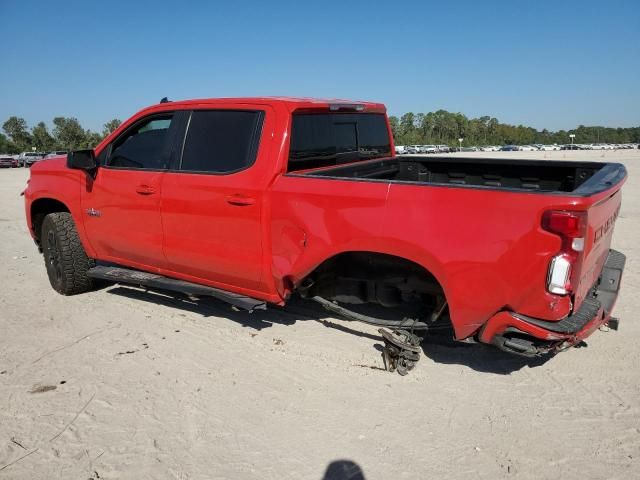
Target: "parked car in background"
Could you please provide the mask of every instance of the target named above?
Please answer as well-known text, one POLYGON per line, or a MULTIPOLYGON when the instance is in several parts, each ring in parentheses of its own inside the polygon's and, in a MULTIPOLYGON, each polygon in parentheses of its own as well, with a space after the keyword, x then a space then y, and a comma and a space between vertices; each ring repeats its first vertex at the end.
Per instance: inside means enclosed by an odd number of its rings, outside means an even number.
POLYGON ((555 145, 541 145, 539 148, 539 150, 544 151, 559 151, 561 146, 553 144, 555 145))
POLYGON ((514 145, 505 145, 500 148, 500 151, 517 151, 519 150, 518 146, 514 145))
POLYGON ((462 152, 476 152, 480 151, 478 147, 474 146, 469 146, 471 147, 463 147, 459 150, 462 152))
POLYGON ((20 154, 18 159, 20 166, 25 167, 30 167, 34 163, 39 160, 43 158, 44 154, 39 152, 24 152, 20 154))
POLYGON ((405 147, 405 153, 408 154, 416 154, 420 152, 416 146, 411 146, 411 145, 405 147))
POLYGON ((439 152, 437 146, 433 145, 422 145, 421 148, 421 153, 427 153, 429 154, 434 153, 434 154, 439 152))
POLYGON ((67 155, 68 152, 66 151, 55 151, 47 153, 44 157, 44 159, 53 158, 55 157, 67 155))
POLYGON ((42 160, 43 160, 47 153, 43 152, 36 152, 36 155, 27 160, 27 166, 30 167, 34 164, 42 160))
POLYGON ((451 148, 447 145, 437 145, 437 149, 439 153, 447 153, 451 152, 451 148))
POLYGON ((561 150, 580 150, 581 148, 576 144, 566 144, 561 146, 561 150))
POLYGON ((523 145, 518 147, 518 151, 535 151, 539 150, 535 147, 530 145, 523 145))
POLYGON ((500 147, 496 146, 485 146, 480 148, 480 151, 487 152, 495 152, 500 151, 500 147))
POLYGON ((407 153, 406 150, 405 146, 397 145, 395 147, 395 153, 398 154, 403 154, 407 153))
POLYGON ((18 163, 16 159, 10 156, 6 155, 0 155, 0 168, 14 168, 18 166, 18 163))

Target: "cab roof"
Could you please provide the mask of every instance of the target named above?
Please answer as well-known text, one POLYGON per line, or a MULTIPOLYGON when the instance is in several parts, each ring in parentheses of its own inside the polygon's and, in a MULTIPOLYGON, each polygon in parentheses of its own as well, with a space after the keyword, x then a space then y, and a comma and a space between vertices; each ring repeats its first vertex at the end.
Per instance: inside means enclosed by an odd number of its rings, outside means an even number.
POLYGON ((209 105, 214 106, 220 104, 227 104, 282 105, 290 111, 305 109, 326 109, 344 107, 357 107, 363 111, 385 113, 387 108, 381 103, 340 99, 323 99, 303 97, 295 97, 275 96, 273 97, 237 97, 197 99, 174 101, 167 101, 151 106, 146 109, 155 109, 159 107, 166 109, 173 107, 186 107, 198 105, 200 106, 209 105))

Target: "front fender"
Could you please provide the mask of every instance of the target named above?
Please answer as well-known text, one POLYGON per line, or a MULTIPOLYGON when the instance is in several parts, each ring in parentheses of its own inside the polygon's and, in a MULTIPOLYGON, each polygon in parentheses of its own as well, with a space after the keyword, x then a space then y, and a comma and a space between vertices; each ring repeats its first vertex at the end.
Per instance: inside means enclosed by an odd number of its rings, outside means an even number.
POLYGON ((31 170, 28 185, 24 192, 25 204, 25 217, 31 236, 36 239, 34 228, 33 210, 38 208, 38 200, 53 200, 64 205, 71 215, 74 221, 81 241, 85 250, 90 257, 95 257, 95 252, 91 246, 84 227, 84 220, 80 201, 82 190, 86 186, 85 172, 67 169, 65 159, 57 159, 36 163, 31 170))

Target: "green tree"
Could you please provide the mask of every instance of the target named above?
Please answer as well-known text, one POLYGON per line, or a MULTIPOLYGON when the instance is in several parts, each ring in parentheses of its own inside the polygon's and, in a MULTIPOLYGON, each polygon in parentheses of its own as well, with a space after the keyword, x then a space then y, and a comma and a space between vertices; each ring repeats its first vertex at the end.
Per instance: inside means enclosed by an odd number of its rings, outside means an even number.
POLYGON ((86 137, 86 133, 76 118, 55 117, 53 120, 54 127, 53 132, 58 148, 66 150, 73 150, 81 148, 85 146, 87 141, 86 137))
POLYGON ((400 145, 400 140, 397 136, 399 131, 399 119, 395 116, 389 116, 389 124, 390 124, 394 139, 394 143, 400 145))
POLYGON ((3 125, 3 129, 20 151, 30 150, 32 145, 32 139, 27 127, 26 121, 22 118, 11 116, 3 125))
POLYGON ((11 154, 19 153, 18 147, 4 135, 5 134, 0 133, 0 153, 4 153, 11 154))
POLYGON ((415 129, 415 115, 411 112, 406 113, 400 118, 399 131, 400 144, 406 145, 415 144, 417 140, 416 136, 417 137, 415 129))
POLYGON ((109 135, 118 128, 121 124, 121 120, 117 119, 113 119, 103 125, 103 137, 105 137, 109 135))
POLYGON ((88 129, 85 133, 85 138, 81 146, 83 148, 92 149, 96 147, 105 137, 97 132, 93 132, 88 129))
POLYGON ((55 139, 50 135, 46 125, 44 122, 39 122, 36 126, 32 128, 32 142, 38 151, 49 151, 55 149, 55 139))
POLYGON ((399 117, 389 117, 396 145, 425 144, 439 144, 458 145, 457 139, 463 137, 465 145, 479 145, 548 143, 569 144, 569 134, 576 134, 575 143, 640 143, 640 127, 624 128, 616 128, 580 125, 576 129, 553 132, 546 129, 540 131, 523 125, 513 125, 500 123, 496 118, 488 116, 470 119, 461 113, 453 113, 442 109, 424 114, 409 112, 399 117))

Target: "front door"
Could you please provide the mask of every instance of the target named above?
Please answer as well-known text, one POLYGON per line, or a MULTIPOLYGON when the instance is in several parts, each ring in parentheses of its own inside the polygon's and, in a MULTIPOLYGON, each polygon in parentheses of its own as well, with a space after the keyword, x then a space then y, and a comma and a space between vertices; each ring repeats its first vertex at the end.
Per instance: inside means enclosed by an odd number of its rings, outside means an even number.
POLYGON ((166 260, 163 253, 163 234, 160 213, 161 193, 164 173, 170 165, 172 152, 172 134, 176 128, 172 112, 150 116, 136 122, 113 141, 100 156, 105 164, 99 167, 94 180, 88 178, 86 187, 82 193, 82 202, 85 229, 98 258, 126 265, 153 270, 166 267, 166 260))

